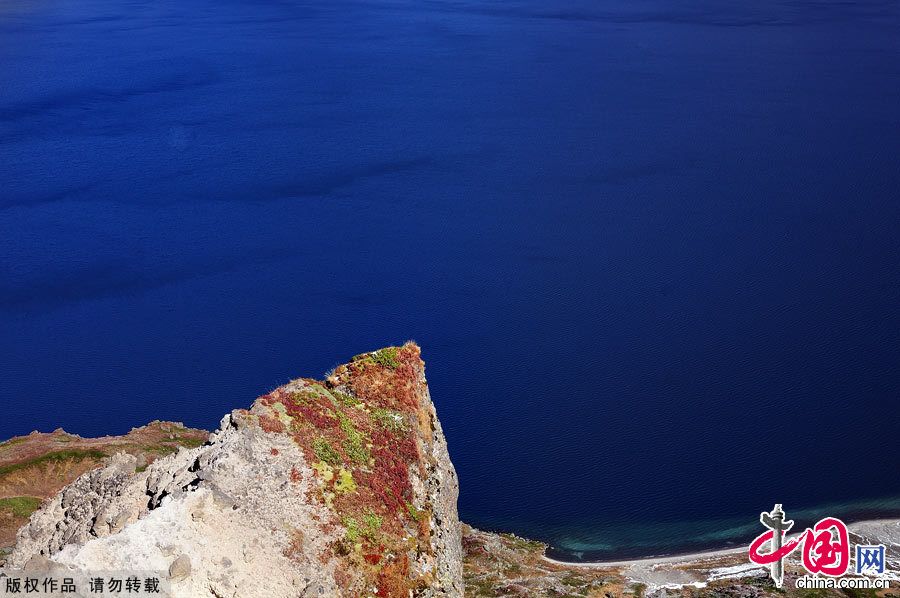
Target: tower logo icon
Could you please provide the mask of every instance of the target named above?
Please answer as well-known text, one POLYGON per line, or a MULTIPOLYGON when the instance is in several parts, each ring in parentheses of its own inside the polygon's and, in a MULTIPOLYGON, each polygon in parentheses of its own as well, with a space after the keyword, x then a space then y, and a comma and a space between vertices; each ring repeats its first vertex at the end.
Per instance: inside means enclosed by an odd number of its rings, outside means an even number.
POLYGON ((756 538, 750 546, 749 557, 751 562, 761 565, 769 565, 772 578, 778 588, 782 587, 784 575, 784 560, 789 554, 802 545, 802 564, 809 573, 832 577, 844 575, 848 570, 850 562, 850 546, 848 529, 842 520, 831 517, 823 518, 812 527, 805 530, 799 535, 788 540, 784 533, 793 527, 794 521, 787 520, 781 504, 777 504, 770 513, 762 512, 759 520, 768 530, 756 538), (761 552, 766 545, 770 548, 768 552, 761 552))
MULTIPOLYGON (((782 557, 784 534, 793 527, 794 522, 786 519, 781 504, 776 504, 770 513, 762 512, 760 516, 761 524, 770 530, 758 537, 757 542, 760 538, 768 537, 771 549, 769 554, 778 556, 770 562, 770 574, 777 588, 782 588, 784 574, 783 561, 785 553, 782 557)), ((754 562, 754 552, 751 546, 750 559, 754 562)))

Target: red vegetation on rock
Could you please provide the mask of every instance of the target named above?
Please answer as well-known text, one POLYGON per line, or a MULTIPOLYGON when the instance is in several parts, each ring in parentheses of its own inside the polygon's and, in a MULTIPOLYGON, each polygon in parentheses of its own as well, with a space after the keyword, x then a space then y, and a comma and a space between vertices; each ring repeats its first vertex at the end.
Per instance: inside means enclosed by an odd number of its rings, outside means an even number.
POLYGON ((268 433, 283 433, 285 430, 284 424, 278 419, 263 414, 259 416, 259 423, 261 428, 268 433))
POLYGON ((355 395, 365 402, 376 406, 406 412, 415 412, 421 406, 417 391, 418 372, 422 366, 419 347, 410 342, 400 347, 395 349, 395 367, 384 366, 365 356, 356 359, 344 367, 349 371, 349 386, 355 395))
POLYGON ((409 594, 410 586, 411 585, 408 579, 409 565, 408 557, 403 553, 394 561, 384 564, 380 570, 377 577, 377 587, 376 596, 383 598, 407 598, 409 594))
POLYGON ((336 568, 334 572, 334 577, 336 585, 343 590, 348 590, 352 582, 352 578, 347 572, 340 569, 336 568))
POLYGON ((368 564, 373 565, 377 565, 381 560, 382 556, 378 554, 364 554, 364 559, 368 564))
POLYGON ((327 403, 326 399, 320 395, 311 391, 307 392, 282 393, 282 401, 288 414, 296 420, 308 422, 320 430, 326 430, 335 428, 339 425, 331 405, 327 403))
MULTIPOLYGON (((406 598, 421 580, 410 579, 409 553, 431 551, 428 505, 412 506, 415 501, 411 473, 424 476, 426 467, 422 444, 431 440, 430 418, 423 408, 424 377, 419 347, 410 343, 359 356, 349 364, 338 367, 325 382, 305 379, 295 381, 262 397, 257 401, 260 426, 267 432, 287 432, 301 449, 308 464, 315 465, 316 482, 307 487, 307 498, 327 504, 334 514, 332 521, 320 523, 339 532, 329 551, 320 556, 324 562, 336 556, 345 563, 336 570, 335 579, 340 587, 369 591, 375 586, 379 597, 406 598), (410 537, 419 541, 410 545, 410 537)), ((301 472, 295 466, 290 473, 291 482, 301 481, 301 472)))
POLYGON ((299 529, 294 529, 291 535, 291 540, 288 546, 283 552, 285 556, 292 559, 303 553, 304 535, 303 531, 299 529))
POLYGON ((379 429, 372 432, 372 439, 374 447, 373 454, 375 461, 374 472, 372 476, 372 488, 389 511, 404 510, 406 504, 412 497, 412 489, 409 477, 409 466, 418 462, 418 455, 412 432, 408 432, 400 434, 379 429))

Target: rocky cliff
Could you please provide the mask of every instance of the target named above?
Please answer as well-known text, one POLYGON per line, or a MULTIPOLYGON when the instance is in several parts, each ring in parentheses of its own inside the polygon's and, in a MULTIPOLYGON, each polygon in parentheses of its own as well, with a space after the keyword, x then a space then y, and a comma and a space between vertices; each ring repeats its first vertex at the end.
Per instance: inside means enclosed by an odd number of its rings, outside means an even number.
POLYGON ((459 524, 456 510, 457 480, 428 390, 418 347, 409 344, 358 356, 322 381, 298 379, 257 399, 249 410, 237 410, 223 418, 220 429, 211 435, 168 422, 153 422, 124 436, 85 439, 60 431, 15 438, 0 444, 0 531, 17 529, 43 497, 43 504, 19 532, 7 565, 60 578, 73 571, 158 573, 168 594, 178 597, 465 597, 672 598, 895 598, 900 566, 900 520, 855 523, 850 529, 853 543, 886 544, 892 587, 883 591, 795 589, 795 578, 804 572, 795 558, 786 563, 786 588, 776 589, 765 568, 747 562, 746 548, 676 557, 584 565, 559 563, 545 558, 545 545, 508 534, 488 533, 459 524), (4 529, 4 508, 15 515, 4 529))
POLYGON ((193 448, 202 445, 210 434, 206 431, 187 428, 182 423, 155 421, 147 425, 132 429, 127 435, 86 438, 58 429, 50 433, 33 432, 29 435, 15 437, 0 443, 0 566, 4 562, 8 549, 14 542, 17 531, 27 522, 30 515, 43 501, 56 495, 60 490, 83 474, 102 465, 114 454, 123 452, 133 455, 140 469, 157 459, 175 452, 181 447, 193 448))
POLYGON ((226 416, 205 445, 159 459, 144 468, 133 455, 118 453, 103 467, 84 474, 43 505, 20 531, 8 565, 83 570, 162 570, 174 596, 309 596, 458 597, 463 595, 461 531, 456 509, 458 484, 425 379, 419 348, 410 343, 357 356, 324 380, 298 379, 257 399, 249 410, 237 410, 226 416))

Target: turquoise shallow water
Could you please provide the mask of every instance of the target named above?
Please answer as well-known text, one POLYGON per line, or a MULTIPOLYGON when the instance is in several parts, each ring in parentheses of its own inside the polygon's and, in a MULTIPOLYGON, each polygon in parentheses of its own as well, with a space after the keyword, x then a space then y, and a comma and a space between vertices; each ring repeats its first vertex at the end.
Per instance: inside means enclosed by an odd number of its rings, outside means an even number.
MULTIPOLYGON (((0 10, 0 437, 60 427, 85 435, 119 433, 158 418, 212 429, 224 414, 293 377, 317 375, 357 353, 413 338, 423 346, 428 378, 461 482, 460 514, 470 524, 544 539, 562 550, 639 556, 740 540, 761 511, 780 501, 789 510, 899 496, 900 257, 900 156, 900 5, 895 1, 683 0, 4 0, 0 10)), ((875 505, 859 512, 893 512, 894 505, 875 505)))
MULTIPOLYGON (((766 530, 760 525, 758 512, 754 517, 752 513, 746 517, 714 518, 657 523, 651 520, 643 524, 636 522, 578 529, 565 527, 545 530, 546 537, 553 539, 547 553, 553 558, 574 562, 636 557, 663 556, 749 545, 751 540, 766 530)), ((799 531, 825 517, 837 517, 846 522, 900 516, 900 497, 891 499, 867 500, 840 504, 834 503, 791 511, 788 518, 795 521, 794 529, 799 531)))

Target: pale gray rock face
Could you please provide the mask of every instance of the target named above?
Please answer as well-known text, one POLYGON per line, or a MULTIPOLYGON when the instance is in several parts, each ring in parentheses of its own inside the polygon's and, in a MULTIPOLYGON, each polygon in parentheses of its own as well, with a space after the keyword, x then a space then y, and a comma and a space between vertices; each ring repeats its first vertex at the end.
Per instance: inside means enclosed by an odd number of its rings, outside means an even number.
POLYGON ((433 507, 433 515, 431 525, 434 534, 432 538, 436 556, 437 577, 444 591, 438 595, 461 596, 465 593, 462 575, 463 556, 461 527, 458 516, 457 503, 459 490, 458 479, 451 461, 443 432, 423 377, 421 383, 425 390, 427 410, 433 428, 432 445, 434 464, 428 468, 428 476, 423 480, 417 475, 412 476, 416 493, 426 496, 433 507))
POLYGON ((20 532, 8 565, 19 568, 37 557, 49 557, 53 563, 77 570, 156 571, 169 578, 174 596, 317 596, 337 594, 330 564, 319 560, 333 538, 318 525, 330 517, 324 506, 308 500, 305 495, 313 475, 301 452, 288 436, 266 433, 239 414, 226 416, 210 444, 155 461, 145 472, 134 473, 134 456, 117 454, 106 467, 85 474, 47 503, 20 532), (298 529, 317 530, 305 536, 303 550, 293 552, 290 559, 284 553, 298 529), (299 471, 301 480, 291 483, 291 471, 299 471))
MULTIPOLYGON (((344 596, 337 580, 346 575, 347 561, 335 556, 334 543, 347 532, 330 508, 317 498, 316 473, 291 435, 263 430, 259 422, 263 407, 256 405, 249 411, 238 410, 226 416, 207 444, 159 459, 139 473, 135 457, 122 453, 112 457, 106 466, 83 475, 36 511, 20 533, 7 565, 19 569, 28 563, 77 571, 154 571, 170 585, 173 597, 233 597, 344 596)), ((430 513, 431 549, 410 561, 410 571, 429 581, 413 590, 415 597, 463 597, 461 530, 457 513, 458 483, 422 372, 419 418, 430 421, 430 438, 422 439, 423 467, 409 467, 415 505, 428 505, 430 513)))

